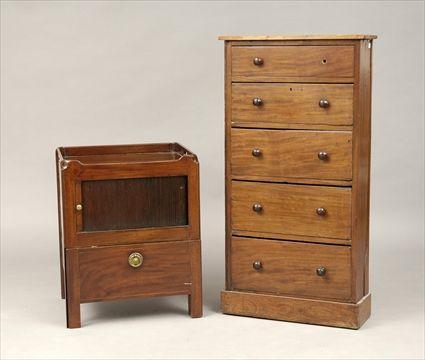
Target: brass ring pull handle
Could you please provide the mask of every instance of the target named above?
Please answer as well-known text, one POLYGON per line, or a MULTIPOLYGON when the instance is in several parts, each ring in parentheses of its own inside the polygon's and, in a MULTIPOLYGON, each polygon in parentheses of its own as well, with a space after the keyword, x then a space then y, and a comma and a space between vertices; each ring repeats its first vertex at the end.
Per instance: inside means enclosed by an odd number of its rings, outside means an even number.
POLYGON ((321 151, 318 154, 318 158, 321 160, 328 160, 329 158, 329 156, 327 152, 321 151))
POLYGON ((330 106, 330 102, 329 101, 325 99, 321 99, 319 102, 319 106, 322 108, 328 108, 330 106))
POLYGON ((252 265, 255 270, 259 270, 262 268, 262 264, 261 261, 257 261, 259 260, 255 261, 254 261, 252 265))
POLYGON ((318 276, 322 277, 326 275, 326 271, 327 271, 325 267, 321 266, 322 267, 318 267, 316 270, 316 272, 317 276, 318 276))
POLYGON ((263 65, 264 64, 264 60, 261 58, 257 57, 256 56, 253 60, 254 65, 259 66, 263 65))
POLYGON ((321 216, 325 216, 327 212, 327 210, 325 208, 321 207, 317 208, 316 211, 317 215, 321 216))
POLYGON ((137 252, 133 252, 135 253, 131 253, 128 258, 128 263, 131 267, 136 268, 140 267, 143 263, 143 259, 144 261, 142 254, 141 254, 137 252))
POLYGON ((263 100, 260 98, 254 98, 252 102, 254 106, 261 106, 263 104, 263 100))

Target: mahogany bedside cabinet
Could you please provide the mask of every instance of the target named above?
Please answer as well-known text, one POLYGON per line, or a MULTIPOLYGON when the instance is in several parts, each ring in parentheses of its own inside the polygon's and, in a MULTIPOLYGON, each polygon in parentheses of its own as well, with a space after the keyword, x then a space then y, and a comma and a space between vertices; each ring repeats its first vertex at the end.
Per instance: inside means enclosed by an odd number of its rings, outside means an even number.
POLYGON ((162 144, 72 147, 61 147, 56 150, 62 297, 66 299, 67 325, 70 329, 80 327, 80 303, 154 296, 177 295, 188 295, 189 314, 193 317, 202 317, 201 259, 199 197, 199 164, 196 156, 178 143, 162 144))
POLYGON ((225 43, 225 60, 226 240, 226 288, 221 295, 221 306, 224 313, 357 329, 370 317, 371 301, 368 278, 369 228, 369 187, 371 131, 371 64, 373 35, 347 35, 303 36, 221 36, 225 43))

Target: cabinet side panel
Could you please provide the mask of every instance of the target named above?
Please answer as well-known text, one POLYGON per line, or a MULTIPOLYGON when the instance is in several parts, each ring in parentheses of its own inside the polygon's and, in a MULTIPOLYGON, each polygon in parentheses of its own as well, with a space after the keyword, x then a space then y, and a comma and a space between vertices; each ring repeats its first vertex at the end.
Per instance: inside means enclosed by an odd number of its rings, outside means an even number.
POLYGON ((232 224, 231 217, 231 188, 232 184, 231 179, 231 124, 232 116, 231 112, 232 104, 232 81, 231 83, 232 75, 231 59, 232 55, 232 43, 225 40, 225 202, 226 210, 225 214, 226 218, 225 228, 226 238, 225 252, 226 268, 226 290, 232 290, 231 277, 231 231, 232 233, 231 224, 232 224))
POLYGON ((370 165, 371 130, 371 50, 369 47, 369 41, 365 40, 360 42, 356 49, 356 77, 354 103, 353 151, 353 182, 352 215, 352 254, 353 280, 352 287, 353 301, 356 302, 369 292, 368 285, 368 261, 369 239, 369 209, 370 165))
POLYGON ((59 242, 60 262, 61 294, 61 298, 65 300, 65 282, 64 257, 63 234, 62 227, 63 229, 62 205, 62 184, 60 168, 59 149, 55 150, 56 170, 57 189, 58 221, 58 228, 59 242))

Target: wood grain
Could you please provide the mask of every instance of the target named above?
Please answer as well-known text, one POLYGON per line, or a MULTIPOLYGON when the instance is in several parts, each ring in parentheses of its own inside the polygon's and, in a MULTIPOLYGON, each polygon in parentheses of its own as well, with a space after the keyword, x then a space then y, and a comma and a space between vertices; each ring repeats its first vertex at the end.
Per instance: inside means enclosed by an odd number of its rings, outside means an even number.
POLYGON ((246 292, 223 291, 221 294, 221 308, 224 313, 229 314, 240 315, 313 324, 340 327, 354 329, 359 329, 370 315, 371 305, 371 295, 366 296, 356 304, 304 298, 280 296, 265 294, 258 294, 246 292))
POLYGON ((232 83, 232 124, 240 126, 245 123, 257 123, 259 128, 264 128, 263 123, 286 124, 296 123, 301 124, 334 125, 351 125, 353 121, 353 86, 348 84, 254 84, 232 83), (327 108, 321 108, 318 103, 323 99, 328 100, 331 105, 327 108), (260 98, 264 103, 260 106, 253 106, 253 98, 260 98))
POLYGON ((277 182, 297 184, 322 185, 345 186, 352 186, 352 180, 341 180, 325 179, 303 178, 286 177, 276 176, 271 177, 263 175, 262 176, 250 175, 242 175, 240 176, 236 175, 232 175, 231 178, 233 180, 260 181, 258 182, 277 182))
POLYGON ((65 249, 65 266, 66 296, 67 328, 78 328, 81 326, 80 303, 81 303, 80 282, 79 261, 78 250, 74 249, 65 249))
POLYGON ((58 221, 59 248, 60 264, 60 275, 61 297, 63 299, 65 299, 66 288, 65 279, 65 274, 63 237, 63 228, 62 205, 62 183, 60 165, 60 153, 57 149, 55 152, 56 178, 57 190, 58 221))
POLYGON ((232 184, 232 219, 233 229, 238 230, 257 231, 264 232, 325 237, 341 239, 351 239, 351 188, 345 188, 262 183, 235 181, 232 184), (254 203, 260 203, 264 209, 260 212, 254 212, 252 208, 254 203), (316 215, 316 208, 324 207, 327 211, 325 216, 316 215))
POLYGON ((352 262, 353 280, 352 285, 354 298, 358 300, 369 293, 368 281, 369 245, 369 218, 370 184, 371 130, 371 48, 368 47, 368 41, 361 41, 356 48, 357 65, 356 72, 356 80, 354 102, 355 106, 354 119, 355 119, 353 133, 353 174, 352 227, 353 245, 352 262))
POLYGON ((191 283, 190 250, 188 242, 174 242, 172 243, 157 243, 129 246, 119 246, 83 249, 79 250, 79 270, 82 301, 117 299, 159 292, 163 293, 190 292, 191 283), (141 253, 144 259, 142 266, 138 268, 131 267, 128 263, 128 256, 134 252, 141 253))
MULTIPOLYGON (((226 290, 222 298, 222 306, 230 313, 353 328, 358 328, 370 316, 370 302, 368 272, 369 230, 370 125, 371 91, 371 56, 373 35, 295 36, 224 36, 225 44, 226 166, 226 290), (263 293, 255 295, 235 287, 234 277, 242 274, 245 284, 254 286, 247 269, 237 270, 235 253, 232 247, 232 235, 237 237, 262 238, 256 241, 284 243, 289 240, 300 246, 326 246, 349 249, 348 279, 342 286, 346 291, 344 303, 327 301, 324 294, 317 296, 304 294, 294 286, 291 298, 281 292, 275 296, 265 294, 272 288, 288 285, 284 275, 257 283, 263 293), (327 167, 317 166, 309 154, 318 144, 333 147, 332 153, 338 154, 338 164, 330 159, 327 167), (318 219, 312 208, 312 204, 329 209, 326 215, 318 219), (253 202, 261 202, 264 210, 258 213, 251 210, 253 202), (262 156, 255 158, 251 155, 252 148, 259 148, 261 143, 262 156), (330 106, 324 109, 318 105, 321 99, 329 100, 330 106), (253 97, 264 100, 260 106, 253 106, 253 97), (254 57, 261 57, 263 65, 253 65, 254 57)), ((287 270, 270 251, 269 255, 276 263, 276 274, 287 270)), ((240 247, 241 253, 253 251, 250 246, 240 247)), ((335 261, 341 261, 341 256, 335 256, 335 261)), ((256 253, 262 253, 260 245, 256 253)))
POLYGON ((225 86, 225 137, 225 260, 226 264, 225 273, 225 277, 226 289, 231 290, 231 240, 232 232, 231 209, 232 188, 231 167, 231 142, 232 98, 232 69, 231 65, 232 53, 232 46, 230 42, 225 42, 225 80, 224 78, 225 86))
POLYGON ((378 37, 376 35, 356 34, 346 35, 348 34, 326 34, 322 35, 312 34, 307 35, 303 34, 288 34, 286 35, 242 35, 238 36, 232 35, 222 35, 218 37, 219 40, 234 41, 247 41, 270 40, 272 41, 277 40, 350 40, 371 39, 375 39, 378 37))
POLYGON ((325 237, 316 236, 296 235, 284 233, 261 232, 259 231, 235 230, 232 230, 232 236, 250 237, 267 239, 286 240, 295 241, 305 243, 321 243, 325 244, 346 245, 350 245, 352 240, 348 239, 337 239, 325 237))
POLYGON ((187 192, 187 176, 175 176, 173 177, 164 177, 125 179, 83 181, 81 186, 83 209, 83 231, 98 231, 132 229, 151 227, 167 227, 188 225, 187 192))
POLYGON ((201 241, 193 241, 190 245, 191 269, 191 291, 188 297, 188 309, 189 313, 192 318, 197 318, 202 317, 203 312, 202 299, 202 270, 201 241))
POLYGON ((351 281, 350 246, 343 246, 310 244, 282 241, 232 237, 232 283, 235 290, 250 291, 301 296, 348 301, 351 296, 351 281), (320 267, 326 267, 326 276, 317 276, 316 269, 320 267), (253 268, 254 261, 260 261, 262 265, 261 269, 257 270, 253 268))
POLYGON ((65 252, 65 277, 68 327, 80 327, 80 303, 97 301, 136 298, 150 296, 187 295, 190 299, 189 304, 191 317, 202 317, 202 286, 200 241, 199 164, 196 155, 177 143, 68 147, 57 149, 56 156, 58 171, 59 236, 64 243, 60 242, 60 253, 65 252), (143 252, 145 256, 143 268, 134 269, 128 265, 129 252, 143 252), (76 209, 76 204, 83 204, 82 212, 76 209))
POLYGON ((232 129, 232 176, 256 176, 270 178, 277 177, 284 178, 307 178, 337 180, 351 180, 352 174, 352 139, 351 132, 307 131, 295 131, 232 129), (328 159, 322 161, 318 157, 318 153, 325 151, 328 155, 328 159), (253 149, 261 149, 261 155, 256 157, 251 154, 253 149))
POLYGON ((354 75, 354 48, 351 46, 305 46, 301 47, 295 46, 238 46, 233 48, 232 65, 232 81, 237 82, 285 82, 292 78, 302 82, 304 78, 342 78, 351 83, 354 75), (263 65, 255 65, 252 60, 257 57, 263 60, 263 65))
MULTIPOLYGON (((65 237, 65 248, 120 244, 129 244, 137 242, 150 241, 187 240, 200 238, 199 226, 194 224, 199 224, 199 163, 195 155, 187 153, 177 160, 154 162, 136 162, 85 164, 75 160, 67 160, 67 167, 62 172, 64 187, 64 210, 67 220, 64 224, 66 236, 65 237), (146 178, 179 177, 187 177, 187 214, 188 218, 187 225, 166 226, 113 230, 114 225, 109 226, 112 230, 98 231, 83 231, 83 211, 75 211, 76 204, 82 204, 84 209, 81 187, 85 181, 98 181, 115 180, 120 183, 125 179, 139 179, 146 178)), ((114 203, 120 203, 119 195, 113 199, 109 199, 108 207, 112 207, 114 203)), ((137 207, 138 201, 131 201, 137 207)), ((137 146, 134 150, 141 151, 137 146)), ((139 204, 144 200, 140 197, 139 204)), ((108 152, 103 147, 101 151, 108 152)), ((166 202, 171 200, 162 199, 166 202)), ((62 151, 66 152, 67 148, 62 151)), ((95 151, 89 147, 91 151, 95 151)))

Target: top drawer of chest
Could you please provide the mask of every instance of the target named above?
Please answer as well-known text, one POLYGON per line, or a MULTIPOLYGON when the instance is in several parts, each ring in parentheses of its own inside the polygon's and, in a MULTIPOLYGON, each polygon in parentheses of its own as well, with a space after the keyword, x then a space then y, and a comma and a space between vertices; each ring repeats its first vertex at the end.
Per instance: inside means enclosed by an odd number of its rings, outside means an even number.
POLYGON ((286 46, 232 46, 232 82, 283 82, 296 81, 301 79, 305 82, 340 82, 349 83, 354 81, 354 46, 286 46))

